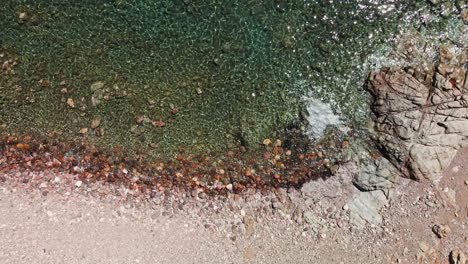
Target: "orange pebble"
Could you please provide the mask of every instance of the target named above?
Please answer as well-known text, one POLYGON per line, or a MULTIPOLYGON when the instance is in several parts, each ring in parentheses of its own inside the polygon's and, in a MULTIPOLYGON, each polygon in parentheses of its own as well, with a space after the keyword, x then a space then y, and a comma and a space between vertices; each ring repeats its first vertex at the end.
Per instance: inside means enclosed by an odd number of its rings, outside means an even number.
POLYGON ((342 149, 344 149, 348 147, 349 146, 349 142, 347 141, 343 141, 342 144, 342 149))
POLYGON ((157 127, 164 127, 165 125, 166 124, 162 121, 154 121, 152 124, 157 127))
POLYGON ((16 146, 16 148, 21 149, 19 150, 25 151, 29 150, 30 147, 29 144, 18 143, 16 146))

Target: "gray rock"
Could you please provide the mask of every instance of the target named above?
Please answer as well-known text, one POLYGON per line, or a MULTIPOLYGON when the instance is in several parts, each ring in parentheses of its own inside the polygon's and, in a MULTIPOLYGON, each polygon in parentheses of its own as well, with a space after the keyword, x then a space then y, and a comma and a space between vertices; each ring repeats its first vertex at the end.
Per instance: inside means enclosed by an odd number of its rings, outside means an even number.
POLYGON ((457 200, 456 199, 456 191, 447 187, 443 190, 443 196, 447 196, 443 198, 447 200, 447 201, 453 205, 456 205, 457 200))
MULTIPOLYGON (((458 149, 468 145, 468 89, 467 74, 463 68, 455 65, 439 64, 434 71, 422 72, 409 68, 404 69, 395 68, 387 69, 370 75, 368 89, 373 96, 372 109, 376 116, 374 139, 389 159, 403 174, 418 179, 427 178, 434 182, 439 182, 442 172, 452 161, 458 149)), ((444 57, 447 62, 452 56, 447 49, 441 49, 444 53, 444 57)), ((360 182, 369 182, 365 175, 360 175, 360 182)), ((390 172, 386 171, 384 177, 390 172)))
POLYGON ((349 201, 347 205, 350 211, 350 215, 349 222, 354 225, 359 229, 363 229, 366 223, 378 226, 382 222, 382 218, 379 212, 380 210, 388 201, 385 195, 382 191, 372 191, 370 192, 362 192, 357 194, 349 201))
POLYGON ((305 222, 309 224, 312 228, 317 230, 321 228, 325 227, 325 222, 321 219, 309 211, 305 211, 303 214, 303 218, 305 222))
POLYGON ((400 173, 388 160, 384 158, 373 160, 369 160, 361 165, 361 172, 355 175, 353 179, 353 183, 361 189, 368 191, 379 190, 385 190, 394 187, 399 181, 400 177, 400 173))

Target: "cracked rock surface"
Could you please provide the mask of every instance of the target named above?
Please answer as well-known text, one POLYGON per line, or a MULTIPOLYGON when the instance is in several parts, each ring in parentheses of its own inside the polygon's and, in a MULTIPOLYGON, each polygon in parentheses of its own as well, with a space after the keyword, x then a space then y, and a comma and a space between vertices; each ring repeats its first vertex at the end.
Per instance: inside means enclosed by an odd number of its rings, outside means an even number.
POLYGON ((417 179, 427 178, 434 182, 439 182, 442 172, 450 163, 459 149, 468 145, 468 88, 467 73, 462 64, 454 65, 440 63, 433 68, 425 72, 409 68, 387 68, 378 73, 371 73, 368 84, 368 89, 371 93, 373 98, 371 108, 376 117, 375 130, 375 140, 391 163, 405 175, 417 179))
POLYGON ((373 160, 372 159, 364 161, 361 165, 361 171, 355 175, 352 182, 362 190, 367 191, 381 190, 385 191, 393 187, 400 182, 399 172, 387 159, 383 158, 373 160))

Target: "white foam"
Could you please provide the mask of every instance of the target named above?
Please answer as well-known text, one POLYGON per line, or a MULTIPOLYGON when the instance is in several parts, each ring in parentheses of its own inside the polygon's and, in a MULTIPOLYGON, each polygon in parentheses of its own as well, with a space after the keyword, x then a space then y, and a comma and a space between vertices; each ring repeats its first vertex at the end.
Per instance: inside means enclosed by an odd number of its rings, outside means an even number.
POLYGON ((329 126, 335 126, 343 128, 343 122, 338 115, 334 113, 330 105, 323 102, 317 99, 310 97, 306 97, 302 99, 306 102, 306 108, 309 115, 307 118, 309 124, 308 133, 312 138, 317 139, 323 136, 325 129, 329 126))

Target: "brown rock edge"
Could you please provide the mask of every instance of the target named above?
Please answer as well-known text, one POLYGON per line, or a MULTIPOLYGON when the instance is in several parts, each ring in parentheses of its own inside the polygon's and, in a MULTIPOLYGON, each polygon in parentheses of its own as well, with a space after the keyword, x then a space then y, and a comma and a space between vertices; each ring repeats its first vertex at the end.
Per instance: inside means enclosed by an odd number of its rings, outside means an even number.
POLYGON ((390 160, 405 176, 417 179, 427 178, 434 182, 440 181, 443 171, 450 163, 459 149, 468 145, 468 77, 465 69, 461 66, 440 63, 427 72, 409 67, 404 69, 398 68, 387 68, 378 73, 370 73, 368 88, 372 95, 372 101, 371 108, 376 117, 374 139, 384 156, 390 160))

